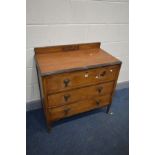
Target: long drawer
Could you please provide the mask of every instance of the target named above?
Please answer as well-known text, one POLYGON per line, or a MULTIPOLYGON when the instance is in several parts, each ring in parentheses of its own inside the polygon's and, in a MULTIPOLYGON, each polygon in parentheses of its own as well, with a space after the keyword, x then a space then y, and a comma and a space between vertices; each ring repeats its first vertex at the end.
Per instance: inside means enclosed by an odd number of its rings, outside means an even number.
POLYGON ((81 113, 87 111, 97 108, 102 107, 108 105, 109 101, 110 103, 111 95, 105 95, 107 96, 102 96, 94 98, 95 99, 83 100, 72 104, 61 106, 62 107, 52 108, 48 109, 49 116, 50 120, 58 120, 62 118, 70 116, 81 113))
POLYGON ((58 92, 67 90, 78 87, 82 87, 87 85, 104 82, 115 80, 119 69, 119 66, 117 65, 113 65, 115 66, 102 67, 94 69, 90 69, 81 71, 79 71, 68 73, 59 74, 47 76, 46 79, 46 91, 48 94, 58 92))
POLYGON ((88 99, 98 96, 109 94, 112 92, 113 88, 114 82, 106 82, 108 83, 103 83, 87 87, 80 88, 72 90, 59 93, 50 95, 48 95, 48 106, 50 107, 54 107, 63 105, 71 103, 82 100, 87 99, 88 99))

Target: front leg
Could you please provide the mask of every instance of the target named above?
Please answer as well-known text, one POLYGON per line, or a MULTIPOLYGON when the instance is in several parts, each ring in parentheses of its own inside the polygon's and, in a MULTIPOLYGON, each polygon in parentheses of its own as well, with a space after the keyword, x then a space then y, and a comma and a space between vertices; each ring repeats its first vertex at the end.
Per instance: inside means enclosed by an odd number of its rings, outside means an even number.
POLYGON ((106 112, 108 115, 111 105, 110 103, 107 107, 106 112))

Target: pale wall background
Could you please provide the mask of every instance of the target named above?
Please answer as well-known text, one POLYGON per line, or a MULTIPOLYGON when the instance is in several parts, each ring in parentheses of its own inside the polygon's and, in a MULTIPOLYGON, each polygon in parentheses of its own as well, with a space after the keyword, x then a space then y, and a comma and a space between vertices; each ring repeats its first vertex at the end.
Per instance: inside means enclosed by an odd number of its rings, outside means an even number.
POLYGON ((128 11, 128 0, 27 0, 27 50, 26 48, 27 55, 26 59, 27 63, 26 69, 27 77, 26 85, 27 87, 26 91, 27 91, 26 101, 28 102, 38 100, 39 98, 39 91, 37 78, 34 59, 33 58, 34 54, 33 49, 34 47, 43 46, 63 44, 77 43, 92 42, 96 42, 100 41, 103 48, 113 55, 119 58, 123 63, 120 74, 119 78, 119 82, 128 81, 128 73, 129 69, 128 60, 129 47, 128 42, 128 11))

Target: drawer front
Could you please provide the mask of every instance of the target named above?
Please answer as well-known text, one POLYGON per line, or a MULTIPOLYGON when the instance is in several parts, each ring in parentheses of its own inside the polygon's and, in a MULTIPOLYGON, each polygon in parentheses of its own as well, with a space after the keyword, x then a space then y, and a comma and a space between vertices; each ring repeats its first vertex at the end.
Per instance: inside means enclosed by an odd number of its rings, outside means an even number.
POLYGON ((98 84, 93 86, 85 87, 72 90, 60 93, 54 94, 48 96, 48 106, 50 107, 54 107, 70 103, 86 99, 88 99, 98 96, 109 94, 112 92, 113 88, 114 82, 108 82, 106 83, 98 84))
POLYGON ((53 108, 49 109, 49 117, 50 119, 56 121, 54 120, 58 120, 62 118, 70 116, 84 112, 97 108, 104 107, 102 106, 108 105, 108 104, 110 101, 111 95, 107 95, 105 96, 97 97, 93 99, 85 100, 81 101, 71 104, 55 108, 53 108))
POLYGON ((95 83, 105 82, 107 81, 111 81, 116 79, 116 76, 119 70, 119 66, 117 65, 114 66, 104 67, 93 69, 91 69, 83 71, 79 71, 68 73, 53 75, 46 77, 46 87, 47 93, 51 93, 69 89, 83 86, 88 85, 95 83))

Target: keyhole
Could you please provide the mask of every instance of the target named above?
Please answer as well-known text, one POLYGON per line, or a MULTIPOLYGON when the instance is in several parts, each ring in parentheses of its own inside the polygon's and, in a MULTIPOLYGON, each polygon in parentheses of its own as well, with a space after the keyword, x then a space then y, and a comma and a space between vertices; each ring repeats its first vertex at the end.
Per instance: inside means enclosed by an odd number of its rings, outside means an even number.
POLYGON ((86 79, 88 76, 88 72, 86 72, 85 75, 86 79))

